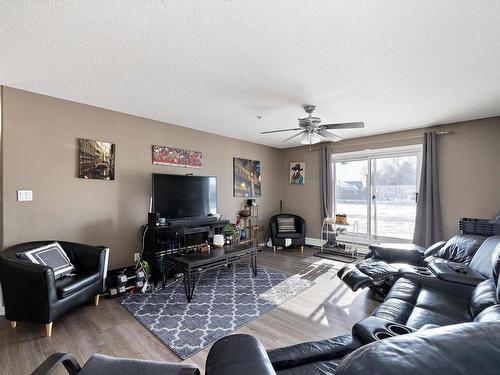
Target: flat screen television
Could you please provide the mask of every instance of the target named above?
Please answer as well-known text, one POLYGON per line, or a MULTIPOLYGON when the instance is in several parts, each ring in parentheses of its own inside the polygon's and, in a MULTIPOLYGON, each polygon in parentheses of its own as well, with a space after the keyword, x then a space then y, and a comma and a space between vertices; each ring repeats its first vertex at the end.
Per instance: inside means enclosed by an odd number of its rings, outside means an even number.
POLYGON ((160 217, 167 219, 196 218, 206 217, 217 213, 217 190, 216 177, 210 176, 192 176, 165 174, 152 174, 152 211, 160 214, 160 217))

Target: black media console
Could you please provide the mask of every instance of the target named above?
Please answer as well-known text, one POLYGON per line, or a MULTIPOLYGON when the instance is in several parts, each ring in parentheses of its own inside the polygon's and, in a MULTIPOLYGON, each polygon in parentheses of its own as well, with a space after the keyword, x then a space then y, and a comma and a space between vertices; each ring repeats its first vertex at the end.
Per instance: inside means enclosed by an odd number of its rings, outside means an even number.
POLYGON ((156 225, 150 221, 146 230, 144 243, 143 260, 147 261, 151 268, 152 280, 155 285, 160 281, 165 284, 166 280, 165 265, 165 256, 168 254, 174 254, 187 247, 205 243, 205 241, 211 244, 214 235, 222 232, 223 227, 229 224, 230 220, 217 220, 214 218, 210 219, 178 220, 166 223, 170 225, 156 225))

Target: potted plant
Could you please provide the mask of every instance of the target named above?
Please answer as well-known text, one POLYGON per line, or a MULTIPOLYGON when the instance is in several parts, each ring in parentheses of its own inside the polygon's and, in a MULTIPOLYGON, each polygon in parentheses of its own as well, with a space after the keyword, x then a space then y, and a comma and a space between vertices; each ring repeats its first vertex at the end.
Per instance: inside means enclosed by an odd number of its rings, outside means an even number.
POLYGON ((223 233, 225 237, 225 241, 226 245, 230 245, 232 242, 233 236, 235 232, 235 226, 231 224, 228 224, 223 228, 222 233, 223 233))

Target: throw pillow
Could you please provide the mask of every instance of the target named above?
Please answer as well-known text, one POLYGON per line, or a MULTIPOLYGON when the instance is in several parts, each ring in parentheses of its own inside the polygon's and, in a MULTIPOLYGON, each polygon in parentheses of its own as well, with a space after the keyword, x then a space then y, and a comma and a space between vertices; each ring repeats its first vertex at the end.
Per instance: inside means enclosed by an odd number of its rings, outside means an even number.
POLYGON ((54 242, 25 252, 23 258, 25 257, 31 262, 48 266, 52 268, 54 272, 55 279, 60 278, 74 271, 75 269, 61 246, 58 242, 54 242))
POLYGON ((278 225, 278 232, 283 233, 292 232, 296 232, 295 225, 295 221, 293 217, 288 217, 286 218, 279 218, 277 219, 278 225))

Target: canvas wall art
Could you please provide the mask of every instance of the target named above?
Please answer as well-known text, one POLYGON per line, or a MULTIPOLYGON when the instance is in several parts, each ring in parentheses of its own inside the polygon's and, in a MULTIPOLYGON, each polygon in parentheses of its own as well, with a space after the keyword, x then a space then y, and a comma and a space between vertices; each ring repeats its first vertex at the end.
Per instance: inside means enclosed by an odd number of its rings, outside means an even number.
POLYGON ((202 152, 193 151, 170 147, 156 145, 152 145, 152 163, 159 165, 165 165, 182 167, 197 168, 202 168, 202 152))
POLYGON ((90 179, 115 180, 115 144, 101 141, 83 139, 79 139, 79 178, 90 179))
POLYGON ((233 158, 233 191, 234 197, 261 197, 261 165, 260 161, 251 160, 239 158, 233 158))
POLYGON ((290 171, 289 175, 290 177, 290 181, 289 179, 290 184, 297 184, 301 185, 305 184, 305 162, 291 162, 290 165, 290 171))

